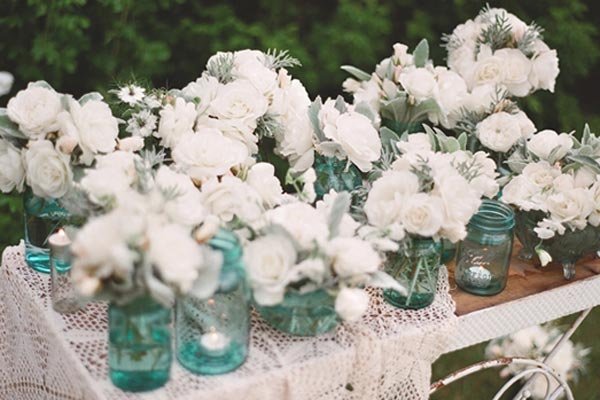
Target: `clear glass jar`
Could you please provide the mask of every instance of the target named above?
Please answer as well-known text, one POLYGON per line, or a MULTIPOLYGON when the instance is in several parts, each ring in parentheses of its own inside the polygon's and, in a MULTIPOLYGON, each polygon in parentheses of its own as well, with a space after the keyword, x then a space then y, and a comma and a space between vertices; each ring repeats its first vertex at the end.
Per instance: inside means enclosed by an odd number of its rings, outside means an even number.
POLYGON ((468 225, 467 237, 459 244, 455 274, 455 279, 458 286, 469 293, 486 296, 494 295, 501 292, 506 287, 513 245, 513 234, 515 223, 514 213, 510 207, 500 202, 493 200, 484 200, 478 212, 471 219, 468 225))
POLYGON ((300 294, 294 291, 288 291, 285 295, 283 302, 274 306, 256 306, 259 312, 264 320, 276 329, 289 334, 299 336, 314 336, 328 332, 332 330, 338 325, 339 321, 338 316, 335 310, 335 298, 322 289, 300 294))
POLYGON ((429 306, 434 300, 437 286, 442 248, 442 243, 429 238, 413 238, 396 254, 388 255, 385 271, 407 289, 408 294, 404 295, 392 289, 383 290, 383 295, 386 301, 397 307, 405 309, 420 309, 429 306))
POLYGON ((317 198, 320 199, 332 189, 338 192, 346 191, 351 192, 362 185, 362 177, 361 173, 355 165, 345 160, 341 160, 335 157, 328 157, 317 155, 315 157, 314 167, 317 179, 314 185, 317 198))
POLYGON ((209 298, 198 298, 190 294, 178 300, 176 316, 177 358, 182 366, 194 373, 206 375, 222 374, 238 368, 247 358, 249 346, 250 316, 250 294, 247 284, 242 258, 242 249, 235 235, 229 231, 221 230, 209 243, 212 248, 220 251, 223 256, 223 263, 220 273, 219 289, 209 298))
POLYGON ((24 222, 25 260, 30 267, 39 272, 46 273, 50 273, 50 253, 48 243, 49 236, 56 232, 59 228, 66 224, 69 214, 65 209, 60 206, 57 200, 40 198, 36 196, 28 188, 23 195, 24 203, 24 222))
POLYGON ((108 312, 109 322, 109 342, 108 357, 110 378, 114 385, 126 391, 138 392, 152 390, 163 386, 169 379, 172 360, 171 309, 164 307, 149 296, 141 296, 125 304, 110 303, 108 312))

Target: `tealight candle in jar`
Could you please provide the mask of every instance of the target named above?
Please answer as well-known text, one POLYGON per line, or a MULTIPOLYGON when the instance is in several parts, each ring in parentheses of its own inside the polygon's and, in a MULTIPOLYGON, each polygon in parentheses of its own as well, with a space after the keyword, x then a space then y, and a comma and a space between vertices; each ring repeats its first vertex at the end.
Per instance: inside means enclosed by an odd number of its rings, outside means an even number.
POLYGON ((70 313, 78 311, 82 307, 82 303, 77 295, 73 286, 70 274, 72 254, 71 253, 71 241, 62 227, 55 233, 50 236, 48 240, 50 249, 51 287, 51 298, 53 309, 60 313, 70 313))
POLYGON ((226 352, 228 345, 229 347, 230 339, 224 334, 213 329, 208 332, 202 335, 200 339, 200 343, 205 351, 209 354, 213 356, 217 356, 226 352))

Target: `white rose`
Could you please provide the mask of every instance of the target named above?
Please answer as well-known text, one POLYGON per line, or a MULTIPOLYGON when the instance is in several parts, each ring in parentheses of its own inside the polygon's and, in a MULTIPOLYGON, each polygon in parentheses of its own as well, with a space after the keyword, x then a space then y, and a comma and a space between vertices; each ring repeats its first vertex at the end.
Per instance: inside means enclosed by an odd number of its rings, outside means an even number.
POLYGON ((283 191, 280 183, 278 179, 275 175, 275 169, 273 165, 264 162, 260 162, 252 166, 248 172, 246 181, 261 197, 265 205, 270 209, 281 202, 281 198, 283 191))
POLYGON ((343 113, 337 120, 337 127, 335 141, 339 143, 351 162, 355 164, 362 172, 367 172, 371 170, 372 166, 372 162, 377 161, 381 155, 381 143, 379 135, 369 119, 362 114, 354 113, 343 113))
POLYGON ((71 136, 67 136, 63 135, 63 136, 59 137, 56 142, 56 148, 62 153, 66 155, 71 155, 74 150, 77 146, 78 142, 77 138, 71 136))
POLYGON ((242 164, 248 158, 248 152, 246 147, 241 143, 224 136, 221 132, 215 129, 207 128, 203 128, 195 133, 189 133, 181 138, 173 150, 172 157, 178 168, 184 171, 191 177, 196 180, 201 181, 228 173, 232 167, 242 164))
POLYGON ((286 287, 292 280, 291 268, 295 264, 297 255, 293 245, 285 237, 274 235, 268 235, 257 239, 249 243, 244 250, 244 259, 247 269, 255 300, 259 304, 266 306, 271 306, 282 302, 284 297, 286 287))
POLYGON ((46 140, 33 141, 25 152, 26 178, 27 184, 32 188, 33 192, 36 196, 47 198, 59 198, 66 194, 71 186, 73 178, 73 173, 69 164, 69 157, 55 150, 51 142, 46 140))
POLYGON ((377 271, 381 263, 381 259, 378 253, 372 247, 369 243, 358 238, 346 237, 338 237, 329 242, 327 246, 327 254, 331 257, 333 269, 341 279, 348 279, 364 277, 365 274, 370 274, 377 271))
POLYGON ((193 239, 188 229, 176 224, 169 224, 167 225, 159 225, 151 228, 148 232, 149 245, 148 254, 150 260, 157 269, 162 279, 168 284, 173 286, 181 293, 187 293, 192 287, 194 282, 199 275, 199 271, 203 265, 203 254, 200 247, 193 239))
POLYGON ((432 145, 428 135, 424 133, 414 133, 407 136, 407 141, 402 140, 396 143, 397 148, 403 153, 427 153, 432 151, 432 145))
POLYGON ((530 138, 537 130, 534 124, 522 110, 513 115, 517 120, 521 129, 521 136, 526 139, 530 138))
POLYGON ((325 218, 313 207, 305 203, 298 202, 280 206, 266 213, 268 219, 271 223, 283 226, 299 244, 304 249, 312 249, 315 243, 320 244, 325 243, 329 237, 329 232, 325 218))
POLYGON ((527 149, 542 160, 548 160, 551 153, 556 149, 554 156, 554 160, 559 160, 566 156, 568 152, 573 146, 573 141, 570 135, 564 133, 558 134, 554 131, 550 130, 543 130, 532 136, 527 143, 527 149))
POLYGON ((589 190, 581 188, 576 188, 565 192, 554 194, 548 197, 547 202, 547 206, 548 210, 551 214, 552 219, 562 223, 569 223, 579 229, 583 229, 587 224, 587 217, 594 211, 595 207, 592 194, 589 190))
POLYGON ((402 204, 404 199, 415 194, 419 191, 419 181, 417 176, 407 171, 395 172, 397 171, 390 171, 385 174, 374 182, 372 188, 369 193, 364 207, 369 223, 377 227, 384 228, 397 222, 399 223, 402 204))
POLYGON ((477 124, 476 129, 477 137, 483 145, 491 150, 504 153, 510 150, 517 142, 521 137, 521 129, 518 118, 506 112, 499 112, 490 115, 485 119, 477 124))
POLYGON ((481 85, 490 84, 494 85, 502 83, 505 79, 505 60, 500 57, 495 55, 488 46, 482 45, 476 62, 472 66, 466 78, 468 85, 471 90, 476 87, 481 85))
POLYGON ((506 87, 509 93, 519 97, 523 97, 530 93, 532 88, 529 77, 532 67, 532 63, 520 50, 507 48, 498 50, 493 55, 501 59, 504 67, 503 80, 501 81, 506 87))
POLYGON ((406 231, 423 237, 431 237, 437 234, 441 227, 443 222, 443 205, 439 198, 430 196, 424 193, 417 193, 417 194, 407 197, 402 204, 401 216, 401 220, 406 231))
POLYGON ((113 202, 120 203, 122 198, 127 196, 131 188, 132 180, 124 170, 117 168, 110 167, 106 168, 94 168, 86 169, 85 174, 80 181, 80 185, 87 194, 92 202, 104 206, 110 206, 113 202))
POLYGON ((530 84, 536 89, 545 89, 554 92, 554 90, 556 79, 560 71, 559 67, 559 63, 556 50, 549 50, 540 53, 535 56, 532 61, 532 66, 529 78, 530 84))
POLYGON ((502 201, 506 203, 515 205, 524 211, 537 210, 542 210, 544 207, 533 198, 540 193, 540 188, 523 175, 515 176, 503 189, 502 194, 502 201))
POLYGON ((162 211, 168 216, 170 220, 184 226, 197 226, 204 220, 206 213, 202 203, 203 198, 198 188, 195 187, 189 176, 174 171, 163 164, 158 170, 155 179, 155 185, 163 195, 170 192, 175 194, 175 196, 162 201, 158 211, 162 211))
POLYGON ((229 176, 225 176, 219 180, 214 178, 202 184, 201 191, 203 200, 202 202, 211 214, 218 216, 223 222, 230 222, 236 216, 246 223, 251 223, 256 221, 261 217, 263 210, 261 206, 262 200, 255 191, 237 177, 229 176))
POLYGON ((583 188, 587 188, 591 187, 594 183, 598 181, 598 176, 593 170, 586 166, 582 166, 575 171, 574 177, 574 181, 575 187, 583 188))
POLYGON ((532 163, 528 164, 522 171, 522 176, 529 180, 532 183, 541 190, 547 189, 553 185, 555 178, 562 174, 559 169, 553 167, 545 161, 539 161, 541 162, 532 163))
POLYGON ((442 123, 445 127, 450 128, 454 127, 459 117, 460 111, 469 94, 468 95, 467 85, 463 78, 455 72, 451 71, 444 67, 436 67, 435 74, 439 89, 438 102, 442 113, 430 113, 429 118, 434 123, 442 123))
POLYGON ((23 191, 25 180, 25 170, 20 151, 9 142, 5 140, 0 139, 0 192, 9 193, 15 189, 19 192, 23 191))
POLYGON ((242 50, 234 53, 234 64, 232 72, 234 77, 248 80, 259 92, 265 96, 270 96, 276 87, 277 81, 277 74, 272 70, 266 67, 264 62, 265 54, 259 51, 253 50, 242 50))
POLYGON ((137 136, 134 136, 125 138, 118 140, 118 149, 123 151, 132 152, 136 152, 140 150, 144 147, 144 141, 143 137, 137 136))
POLYGON ((469 77, 476 61, 475 58, 476 48, 477 44, 475 39, 471 39, 463 41, 461 46, 449 50, 447 59, 448 67, 459 74, 464 78, 469 77))
POLYGON ((463 104, 464 108, 470 111, 477 112, 477 113, 488 112, 496 97, 496 86, 492 84, 486 84, 475 87, 471 92, 466 98, 463 104))
MULTIPOLYGON (((344 213, 341 220, 338 230, 337 237, 353 237, 360 226, 360 224, 354 220, 350 214, 344 213)), ((331 188, 330 192, 325 194, 322 199, 316 203, 316 209, 322 214, 324 218, 329 218, 334 204, 338 195, 339 194, 332 189, 331 188)))
POLYGON ((382 96, 380 84, 376 78, 372 78, 368 81, 362 82, 360 87, 354 94, 354 104, 358 104, 363 103, 367 105, 376 117, 376 121, 375 122, 379 123, 379 114, 381 98, 382 96))
POLYGON ((432 72, 425 68, 409 68, 402 71, 399 78, 399 82, 405 90, 419 102, 427 100, 431 98, 436 98, 439 92, 438 85, 432 72))
POLYGON ((0 71, 0 96, 3 96, 9 93, 12 87, 14 80, 14 79, 13 75, 8 72, 4 71, 0 71))
POLYGON ((355 288, 342 288, 336 297, 335 306, 336 313, 345 321, 350 322, 357 322, 366 312, 369 305, 369 296, 364 290, 355 288))
POLYGON ((161 139, 161 145, 170 148, 175 147, 183 136, 192 133, 197 116, 195 104, 191 102, 187 102, 182 98, 176 98, 175 104, 168 104, 159 112, 160 118, 158 130, 154 132, 154 136, 161 139))
POLYGON ((61 112, 57 117, 60 124, 61 132, 66 135, 77 139, 79 146, 82 151, 81 160, 84 164, 89 165, 93 162, 94 156, 99 153, 108 153, 114 150, 117 142, 116 141, 119 131, 117 119, 113 117, 112 113, 109 107, 105 102, 96 100, 89 100, 82 105, 77 101, 69 97, 69 111, 61 112))
POLYGON ((481 196, 462 175, 455 174, 436 181, 434 190, 432 193, 436 195, 435 199, 439 200, 442 206, 443 217, 440 235, 455 243, 463 239, 466 235, 466 226, 471 218, 478 210, 481 204, 481 196))
POLYGON ((26 89, 18 92, 16 96, 10 99, 7 106, 7 114, 11 121, 19 125, 19 130, 30 139, 44 139, 47 133, 57 131, 59 127, 57 118, 59 114, 63 109, 61 102, 61 96, 53 90, 45 87, 37 86, 31 82, 26 89))
POLYGON ((185 87, 182 90, 183 95, 187 98, 192 99, 199 99, 199 102, 197 106, 197 111, 198 115, 203 115, 209 107, 212 101, 216 96, 220 85, 217 78, 204 74, 195 81, 191 82, 185 87))

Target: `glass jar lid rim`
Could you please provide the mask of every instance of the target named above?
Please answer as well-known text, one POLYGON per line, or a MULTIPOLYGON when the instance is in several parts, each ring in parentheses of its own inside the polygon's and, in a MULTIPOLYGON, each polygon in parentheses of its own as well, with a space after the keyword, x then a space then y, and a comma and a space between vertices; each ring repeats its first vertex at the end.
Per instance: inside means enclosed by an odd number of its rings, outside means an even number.
POLYGON ((515 225, 515 221, 513 209, 500 201, 490 200, 485 199, 482 203, 477 213, 470 220, 469 225, 477 228, 481 228, 492 231, 503 231, 512 229, 515 225))

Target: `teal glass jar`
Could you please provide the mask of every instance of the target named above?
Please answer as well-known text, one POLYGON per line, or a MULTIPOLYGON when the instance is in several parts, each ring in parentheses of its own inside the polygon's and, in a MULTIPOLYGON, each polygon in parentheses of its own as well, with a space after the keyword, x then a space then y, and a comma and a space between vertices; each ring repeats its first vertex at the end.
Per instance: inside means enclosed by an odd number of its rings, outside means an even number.
POLYGON ((490 296, 501 292, 506 286, 513 245, 513 234, 515 223, 514 213, 510 207, 500 202, 493 200, 484 200, 479 210, 471 219, 467 228, 467 236, 459 245, 455 274, 455 279, 458 286, 469 293, 485 296, 490 296))
POLYGON ((322 288, 311 292, 304 293, 300 293, 296 291, 289 291, 285 294, 283 302, 274 306, 257 306, 258 311, 266 322, 277 330, 296 336, 314 336, 332 331, 339 324, 338 316, 335 310, 335 298, 322 288))
POLYGON ((216 292, 209 298, 199 298, 189 294, 178 300, 176 318, 177 357, 180 364, 193 373, 205 375, 216 375, 232 371, 242 365, 247 358, 249 346, 250 318, 250 294, 247 284, 242 258, 242 248, 236 236, 231 231, 221 230, 208 242, 212 248, 221 252, 223 256, 223 262, 220 273, 219 286, 216 292))
POLYGON ((70 214, 63 208, 59 204, 57 200, 40 198, 36 196, 29 189, 25 191, 23 198, 24 214, 24 224, 25 260, 30 267, 39 272, 46 273, 50 273, 50 253, 48 243, 49 236, 56 232, 58 229, 67 223, 70 214))
POLYGON ((109 342, 108 357, 110 378, 114 385, 125 391, 138 392, 153 390, 162 386, 169 380, 172 360, 171 309, 163 306, 149 296, 141 296, 125 304, 110 303, 108 312, 109 322, 109 342))
POLYGON ((341 160, 335 157, 327 157, 320 155, 315 156, 314 168, 316 175, 316 181, 314 185, 315 191, 317 195, 317 199, 320 199, 332 189, 338 192, 346 191, 351 193, 355 189, 362 185, 362 177, 361 173, 355 165, 345 160, 341 160))
POLYGON ((441 241, 435 241, 429 238, 413 238, 397 253, 388 255, 385 271, 407 289, 408 294, 404 295, 392 289, 383 290, 383 296, 387 302, 397 307, 405 309, 420 309, 428 306, 433 303, 437 287, 442 249, 441 241))

